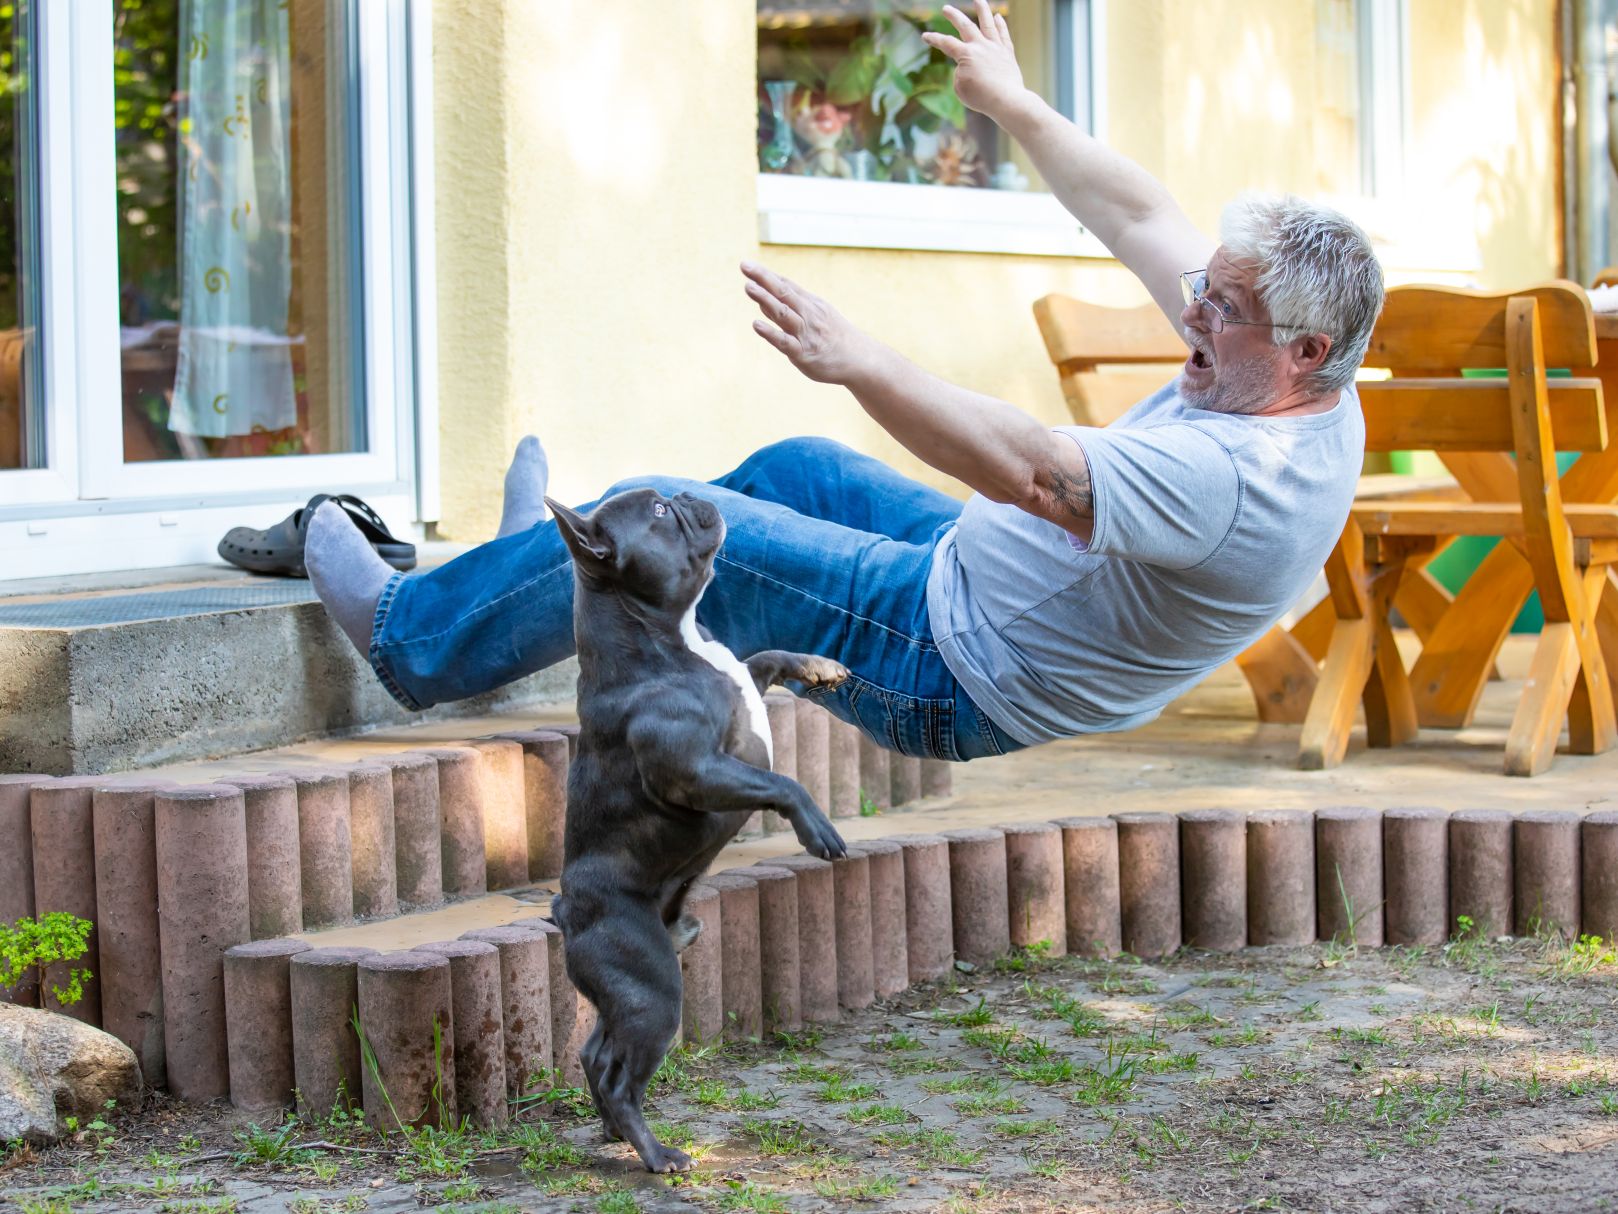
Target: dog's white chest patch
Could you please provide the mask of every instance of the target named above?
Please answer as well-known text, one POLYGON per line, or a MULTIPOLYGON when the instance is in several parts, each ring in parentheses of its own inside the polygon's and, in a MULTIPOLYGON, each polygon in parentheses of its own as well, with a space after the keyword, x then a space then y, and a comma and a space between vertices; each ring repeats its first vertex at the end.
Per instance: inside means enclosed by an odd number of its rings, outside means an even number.
POLYGON ((749 723, 753 732, 762 742, 770 763, 773 768, 773 746, 765 705, 745 665, 720 641, 703 639, 697 630, 694 605, 681 620, 681 636, 689 649, 735 683, 745 706, 749 723))

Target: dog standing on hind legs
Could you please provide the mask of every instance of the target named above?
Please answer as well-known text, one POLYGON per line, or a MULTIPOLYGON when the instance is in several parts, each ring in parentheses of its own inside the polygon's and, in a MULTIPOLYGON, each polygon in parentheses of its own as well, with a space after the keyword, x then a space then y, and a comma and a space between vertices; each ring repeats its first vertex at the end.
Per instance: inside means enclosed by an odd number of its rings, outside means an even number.
POLYGON ((812 686, 836 686, 849 676, 846 668, 828 658, 770 650, 743 661, 701 631, 694 617, 726 530, 719 510, 704 498, 639 489, 611 497, 586 516, 547 499, 576 566, 574 620, 580 672, 578 753, 569 773, 562 892, 552 905, 552 917, 564 934, 568 975, 598 1011, 597 1025, 581 1049, 582 1068, 608 1137, 628 1140, 651 1172, 687 1170, 692 1160, 653 1136, 641 1112, 648 1084, 679 1030, 683 983, 677 954, 700 933, 700 923, 683 911, 687 891, 756 809, 772 809, 790 822, 807 852, 829 860, 847 854, 843 841, 824 813, 798 782, 770 771, 771 741, 761 692, 772 683, 791 678, 812 686))

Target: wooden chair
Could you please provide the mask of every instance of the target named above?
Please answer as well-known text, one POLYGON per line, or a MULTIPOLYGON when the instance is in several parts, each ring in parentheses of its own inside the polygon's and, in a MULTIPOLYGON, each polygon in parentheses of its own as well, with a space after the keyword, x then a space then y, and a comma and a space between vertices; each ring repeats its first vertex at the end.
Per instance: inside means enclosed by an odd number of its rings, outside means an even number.
POLYGON ((1303 730, 1299 766, 1316 770, 1342 761, 1357 701, 1364 702, 1369 745, 1392 747, 1417 732, 1416 704, 1388 622, 1388 606, 1412 562, 1447 535, 1502 536, 1525 552, 1546 620, 1506 745, 1505 772, 1532 776, 1549 765, 1565 718, 1575 753, 1601 753, 1615 736, 1613 698, 1593 618, 1609 565, 1618 559, 1618 505, 1564 503, 1555 460, 1556 451, 1598 452, 1608 445, 1606 408, 1598 379, 1546 379, 1546 366, 1572 368, 1576 377, 1596 363, 1595 333, 1587 296, 1574 283, 1556 282, 1508 297, 1426 286, 1391 289, 1365 362, 1391 369, 1394 378, 1358 385, 1366 419, 1368 450, 1429 449, 1444 453, 1452 469, 1474 460, 1463 480, 1476 500, 1464 502, 1358 501, 1326 569, 1334 615, 1329 651, 1303 730), (1462 379, 1461 369, 1504 366, 1506 379, 1462 379))
MULTIPOLYGON (((1064 397, 1076 425, 1108 426, 1132 406, 1176 377, 1188 351, 1181 335, 1154 303, 1126 310, 1088 303, 1054 293, 1034 302, 1034 315, 1050 357, 1058 371, 1064 397)), ((1295 724, 1303 722, 1318 680, 1319 665, 1326 657, 1334 616, 1330 602, 1325 599, 1288 630, 1275 626, 1236 659, 1252 691, 1260 721, 1295 724)), ((1399 611, 1423 638, 1448 609, 1450 594, 1422 567, 1430 555, 1414 562, 1398 600, 1399 611)), ((1396 497, 1418 492, 1429 496, 1449 492, 1443 479, 1376 476, 1361 478, 1361 497, 1396 497)))

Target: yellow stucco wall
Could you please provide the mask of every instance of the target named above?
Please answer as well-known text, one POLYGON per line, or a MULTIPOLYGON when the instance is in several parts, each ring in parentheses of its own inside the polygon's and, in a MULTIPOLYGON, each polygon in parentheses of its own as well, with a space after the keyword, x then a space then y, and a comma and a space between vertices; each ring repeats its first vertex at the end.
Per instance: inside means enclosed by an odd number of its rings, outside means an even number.
MULTIPOLYGON (((1054 424, 1068 419, 1028 308, 1051 290, 1133 305, 1145 294, 1115 263, 1034 257, 758 246, 755 193, 753 0, 711 0, 673 10, 638 0, 483 0, 434 10, 443 535, 473 541, 493 532, 505 459, 521 433, 539 433, 551 456, 553 493, 582 501, 622 476, 651 470, 712 477, 764 442, 796 433, 829 434, 942 485, 868 420, 843 391, 807 383, 753 334, 736 264, 755 256, 827 297, 856 321, 942 377, 1008 399, 1054 424)), ((1473 229, 1482 260, 1474 270, 1447 261, 1445 275, 1505 286, 1555 273, 1554 21, 1551 0, 1411 0, 1410 205, 1377 212, 1377 232, 1400 246, 1390 278, 1430 277, 1423 230, 1473 229)), ((1109 139, 1166 181, 1199 222, 1213 229, 1221 204, 1243 188, 1316 190, 1313 5, 1302 0, 1135 0, 1108 5, 1109 139)))

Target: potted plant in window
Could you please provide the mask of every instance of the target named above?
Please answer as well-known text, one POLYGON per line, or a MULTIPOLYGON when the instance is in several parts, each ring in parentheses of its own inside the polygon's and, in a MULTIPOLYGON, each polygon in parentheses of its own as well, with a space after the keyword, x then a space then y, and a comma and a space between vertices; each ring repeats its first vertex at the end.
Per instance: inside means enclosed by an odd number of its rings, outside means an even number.
POLYGON ((954 32, 941 16, 920 24, 895 9, 891 0, 881 0, 869 33, 855 37, 847 53, 826 72, 803 51, 787 56, 787 74, 799 89, 793 100, 794 128, 816 156, 804 160, 806 171, 844 176, 850 159, 874 165, 868 174, 877 180, 938 182, 944 184, 980 184, 983 170, 974 141, 965 133, 966 111, 953 89, 954 66, 948 58, 928 47, 921 37, 923 29, 954 32), (834 137, 834 115, 845 115, 834 137), (797 116, 806 110, 811 117, 800 122, 797 116))

